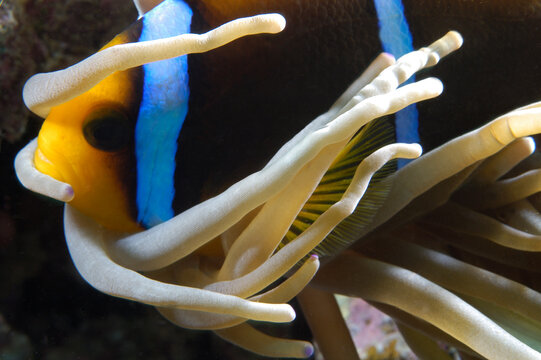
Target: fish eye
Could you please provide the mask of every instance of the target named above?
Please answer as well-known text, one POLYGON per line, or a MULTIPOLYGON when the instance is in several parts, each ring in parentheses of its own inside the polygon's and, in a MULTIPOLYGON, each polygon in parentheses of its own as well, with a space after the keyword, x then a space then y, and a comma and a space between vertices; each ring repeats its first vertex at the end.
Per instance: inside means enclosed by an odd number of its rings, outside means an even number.
POLYGON ((130 123, 126 115, 121 112, 114 109, 101 109, 91 114, 89 118, 85 122, 83 126, 83 133, 86 140, 91 146, 97 149, 110 152, 123 149, 129 143, 131 135, 131 128, 130 123))

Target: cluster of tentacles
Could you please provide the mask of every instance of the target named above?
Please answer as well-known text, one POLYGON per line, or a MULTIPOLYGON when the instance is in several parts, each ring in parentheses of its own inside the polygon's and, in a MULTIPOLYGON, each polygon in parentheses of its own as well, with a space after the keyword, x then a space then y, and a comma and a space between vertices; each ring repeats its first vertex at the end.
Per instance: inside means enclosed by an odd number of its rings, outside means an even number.
MULTIPOLYGON (((539 157, 534 154, 534 140, 527 136, 541 131, 541 102, 510 112, 479 129, 455 139, 414 161, 386 180, 392 182, 393 190, 367 235, 351 249, 341 254, 322 268, 311 284, 326 291, 364 298, 395 318, 407 342, 421 359, 451 359, 433 339, 451 344, 460 350, 463 359, 541 359, 539 337, 541 329, 541 301, 536 264, 541 239, 539 207, 539 157)), ((321 342, 329 341, 330 337, 320 336, 321 342)))
MULTIPOLYGON (((326 210, 294 240, 276 251, 299 211, 335 159, 361 127, 378 118, 397 111, 410 104, 437 96, 443 89, 438 79, 427 79, 398 87, 417 71, 433 64, 462 45, 459 34, 452 32, 430 46, 395 60, 387 54, 379 56, 328 112, 313 121, 282 148, 264 168, 237 183, 223 193, 184 212, 169 221, 137 234, 120 234, 106 229, 67 204, 65 214, 66 239, 77 270, 92 286, 108 294, 156 306, 165 317, 183 327, 214 330, 218 335, 251 351, 267 356, 306 357, 314 353, 310 343, 268 337, 245 321, 249 320, 288 322, 296 315, 286 302, 298 294, 312 281, 300 298, 308 313, 319 303, 302 300, 315 291, 325 306, 319 313, 332 315, 332 292, 362 297, 376 304, 398 320, 410 345, 422 356, 432 359, 447 357, 426 335, 452 343, 466 354, 493 359, 536 359, 541 357, 525 337, 539 330, 541 295, 520 282, 500 276, 534 258, 530 254, 538 249, 539 219, 535 201, 525 200, 536 192, 537 171, 516 174, 509 171, 534 150, 532 140, 524 137, 541 132, 541 103, 518 109, 411 162, 393 175, 382 180, 391 190, 370 224, 358 233, 359 242, 319 269, 319 258, 312 256, 295 268, 336 226, 353 213, 374 174, 392 158, 418 158, 422 149, 417 144, 391 144, 375 151, 361 162, 341 199, 326 210), (197 251, 213 240, 221 241, 223 256, 207 256, 197 251), (474 266, 446 254, 450 251, 461 256, 474 253, 474 266), (274 287, 268 288, 286 274, 288 279, 274 287)), ((153 48, 152 42, 104 51, 64 72, 37 75, 24 90, 28 106, 45 117, 50 107, 85 90, 110 73, 149 61, 217 47, 191 35, 177 38, 169 51, 164 41, 153 48), (43 97, 39 84, 45 82, 52 95, 43 97)), ((39 173, 33 166, 34 142, 22 150, 15 163, 22 183, 36 191, 68 202, 73 195, 69 186, 39 173)), ((225 28, 205 38, 220 44, 237 37, 242 26, 272 25, 274 33, 284 27, 282 17, 270 15, 225 28)), ((334 327, 330 335, 316 317, 308 318, 323 352, 335 356, 334 341, 347 353, 347 336, 334 327)), ((252 28, 243 34, 266 31, 252 28)))

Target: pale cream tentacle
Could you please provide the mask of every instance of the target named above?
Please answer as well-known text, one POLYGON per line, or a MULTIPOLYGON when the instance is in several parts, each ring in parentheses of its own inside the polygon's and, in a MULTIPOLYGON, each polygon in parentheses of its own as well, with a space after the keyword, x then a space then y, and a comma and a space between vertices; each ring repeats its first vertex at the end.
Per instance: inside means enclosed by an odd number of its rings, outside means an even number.
MULTIPOLYGON (((464 169, 451 177, 444 180, 434 186, 421 195, 414 199, 397 214, 385 223, 384 231, 390 231, 395 228, 416 219, 441 206, 447 203, 450 198, 464 183, 475 169, 475 164, 464 169)), ((357 242, 358 246, 362 247, 364 242, 357 242)), ((357 247, 354 243, 353 247, 357 247)))
POLYGON ((376 251, 373 255, 379 259, 410 270, 439 285, 458 293, 476 297, 493 303, 505 308, 511 309, 525 317, 537 320, 541 323, 541 294, 519 283, 473 265, 455 259, 447 255, 415 245, 389 238, 374 244, 376 251))
POLYGON ((389 304, 435 325, 485 357, 494 360, 523 359, 541 359, 541 354, 512 336, 491 320, 476 309, 452 293, 416 274, 408 270, 348 252, 343 252, 322 268, 316 277, 315 282, 326 290, 353 296, 361 297, 368 300, 389 304))
POLYGON ((525 317, 510 309, 501 307, 489 301, 485 301, 479 298, 463 295, 464 300, 465 300, 473 306, 478 309, 492 319, 496 323, 512 335, 523 342, 525 344, 539 351, 540 347, 541 327, 541 323, 530 318, 525 317))
MULTIPOLYGON (((444 236, 438 240, 471 254, 484 258, 519 269, 523 269, 535 273, 541 273, 541 269, 538 265, 541 260, 541 254, 537 252, 526 252, 502 246, 489 240, 474 236, 461 233, 460 236, 449 238, 444 236)), ((423 243, 423 246, 431 248, 431 243, 423 243)))
POLYGON ((225 254, 229 253, 230 250, 233 244, 236 240, 242 233, 257 215, 261 209, 263 205, 259 206, 247 214, 239 221, 220 235, 220 241, 222 245, 222 248, 225 254))
POLYGON ((68 202, 72 200, 74 196, 73 188, 68 184, 57 180, 40 172, 35 168, 34 161, 34 157, 37 147, 37 138, 35 138, 21 150, 20 150, 15 159, 14 164, 16 174, 19 180, 24 186, 30 190, 48 197, 64 202, 68 202))
POLYGON ((102 242, 101 228, 95 225, 92 220, 66 204, 65 211, 65 228, 67 244, 74 263, 82 277, 95 288, 108 294, 156 306, 170 307, 229 314, 262 321, 281 322, 288 322, 294 319, 295 314, 292 308, 286 304, 268 304, 253 302, 233 296, 225 295, 205 290, 173 285, 153 280, 133 271, 120 266, 110 260, 102 242))
POLYGON ((204 34, 186 34, 157 40, 117 45, 105 49, 72 66, 65 69, 49 73, 36 74, 27 81, 23 90, 23 98, 26 105, 30 110, 42 117, 46 117, 52 107, 63 103, 89 90, 95 85, 112 73, 143 65, 152 62, 171 58, 192 53, 205 52, 224 45, 241 37, 261 33, 279 33, 285 26, 285 19, 280 14, 266 14, 245 18, 236 19, 204 34))
POLYGON ((474 187, 462 190, 456 199, 461 203, 468 206, 473 209, 478 210, 494 209, 520 200, 541 191, 541 169, 536 169, 525 172, 513 178, 508 178, 497 181, 494 183, 485 185, 481 188, 474 187))
POLYGON ((504 213, 501 215, 505 216, 505 221, 508 225, 534 235, 541 235, 541 224, 538 211, 528 200, 524 199, 513 204, 506 206, 508 214, 504 213))
POLYGON ((525 138, 520 138, 513 142, 496 154, 484 161, 479 167, 473 175, 471 180, 472 184, 477 185, 489 184, 494 182, 504 175, 521 161, 530 155, 535 151, 535 143, 532 137, 523 137, 525 138))
POLYGON ((473 354, 475 353, 472 349, 438 328, 434 325, 412 315, 393 306, 381 303, 370 301, 368 303, 383 312, 392 317, 395 322, 404 324, 428 336, 451 346, 460 351, 461 351, 473 354))
POLYGON ((536 101, 538 102, 534 102, 521 107, 518 109, 516 110, 526 110, 538 108, 541 108, 541 101, 536 101))
POLYGON ((411 77, 415 73, 424 68, 435 65, 441 58, 456 50, 461 46, 463 41, 461 35, 454 31, 451 31, 441 38, 429 46, 406 54, 397 59, 396 63, 384 69, 371 83, 364 87, 340 110, 339 114, 346 112, 356 105, 364 100, 377 95, 388 94, 411 77))
POLYGON ((279 303, 291 300, 295 296, 303 289, 305 288, 316 273, 320 266, 319 257, 313 253, 305 262, 294 274, 279 285, 261 294, 248 298, 251 300, 263 301, 273 303, 279 303))
POLYGON ((438 148, 426 154, 418 160, 408 164, 394 174, 384 180, 392 184, 390 194, 375 218, 372 224, 361 236, 385 222, 415 198, 443 180, 448 178, 467 167, 496 153, 515 140, 521 137, 528 136, 541 132, 541 104, 520 108, 502 116, 482 127, 452 140, 438 148))
POLYGON ((491 217, 475 211, 461 205, 450 202, 429 215, 424 220, 431 224, 435 224, 446 227, 457 232, 480 237, 494 242, 500 245, 518 250, 541 252, 541 235, 533 235, 519 230, 505 224, 491 217))

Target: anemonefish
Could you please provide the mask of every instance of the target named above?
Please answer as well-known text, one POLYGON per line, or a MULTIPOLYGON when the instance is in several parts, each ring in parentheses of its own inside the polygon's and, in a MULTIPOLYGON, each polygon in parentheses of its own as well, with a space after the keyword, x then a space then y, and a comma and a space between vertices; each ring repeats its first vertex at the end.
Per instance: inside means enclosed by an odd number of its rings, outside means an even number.
POLYGON ((379 52, 386 51, 397 57, 435 39, 451 29, 459 30, 466 40, 463 51, 431 72, 443 81, 449 94, 399 113, 395 120, 383 120, 358 136, 357 157, 389 142, 420 142, 429 149, 510 109, 538 98, 541 73, 537 56, 540 52, 541 1, 484 1, 354 0, 273 0, 165 0, 105 46, 163 38, 185 33, 201 33, 235 18, 270 12, 282 13, 287 20, 287 28, 278 35, 260 35, 244 39, 207 53, 190 55, 154 63, 112 74, 89 91, 51 110, 39 134, 35 165, 42 172, 72 185, 75 193, 72 205, 110 229, 125 231, 137 231, 154 226, 207 198, 214 196, 245 176, 261 168, 284 142, 329 106, 379 52))

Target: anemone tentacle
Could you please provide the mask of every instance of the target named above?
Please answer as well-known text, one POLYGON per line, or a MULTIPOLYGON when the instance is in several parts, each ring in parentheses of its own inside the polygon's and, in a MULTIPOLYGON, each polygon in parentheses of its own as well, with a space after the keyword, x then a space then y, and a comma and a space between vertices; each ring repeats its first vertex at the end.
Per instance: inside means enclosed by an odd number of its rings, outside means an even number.
POLYGON ((535 359, 541 359, 541 354, 515 338, 478 310, 451 292, 424 278, 411 271, 362 256, 358 254, 344 252, 320 271, 315 280, 318 285, 329 291, 358 297, 391 305, 416 316, 438 327, 487 358, 495 360, 503 360, 512 358, 535 359), (379 282, 374 282, 373 278, 378 278, 379 282), (424 306, 417 306, 420 302, 424 306))
POLYGON ((23 91, 23 98, 26 105, 30 110, 42 117, 46 117, 52 107, 65 102, 85 92, 114 72, 128 69, 152 62, 176 57, 192 53, 207 52, 244 36, 263 33, 277 33, 283 30, 285 26, 285 20, 280 14, 267 14, 234 20, 204 34, 186 34, 164 39, 143 42, 118 45, 102 50, 79 63, 65 69, 49 73, 36 74, 26 81, 23 91))
POLYGON ((115 296, 133 300, 152 305, 222 313, 229 313, 242 317, 267 321, 288 322, 294 319, 295 314, 292 308, 286 304, 266 304, 249 301, 236 297, 206 290, 198 289, 163 283, 149 279, 138 273, 120 266, 115 263, 109 258, 103 245, 102 229, 87 222, 92 221, 68 205, 65 206, 65 226, 68 234, 67 239, 68 247, 76 268, 84 279, 102 292, 115 296))
POLYGON ((55 179, 38 171, 34 165, 34 158, 37 148, 37 138, 35 138, 22 149, 17 155, 14 162, 15 171, 20 182, 27 188, 48 197, 64 202, 68 202, 72 200, 74 196, 73 188, 68 184, 55 179))

